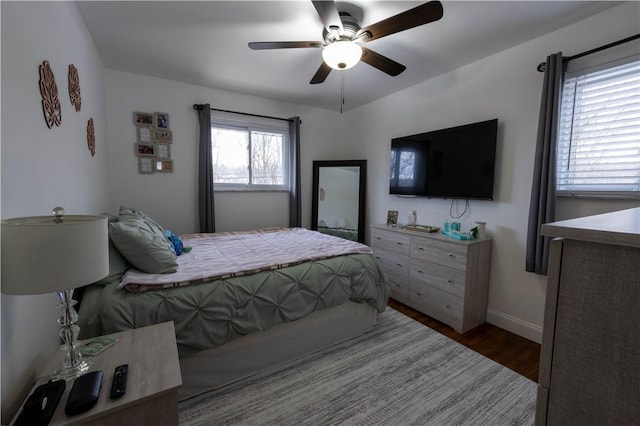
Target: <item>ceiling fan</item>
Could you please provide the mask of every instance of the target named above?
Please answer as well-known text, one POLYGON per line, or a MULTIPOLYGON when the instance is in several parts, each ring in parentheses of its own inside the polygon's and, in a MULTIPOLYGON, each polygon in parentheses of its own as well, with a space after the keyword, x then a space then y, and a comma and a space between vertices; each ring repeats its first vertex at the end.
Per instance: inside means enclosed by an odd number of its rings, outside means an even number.
POLYGON ((441 19, 443 15, 443 8, 440 1, 431 1, 368 26, 361 29, 359 22, 347 12, 339 12, 333 0, 311 0, 324 26, 322 35, 323 41, 292 41, 252 42, 248 43, 249 47, 254 50, 297 48, 322 48, 323 62, 311 80, 309 84, 318 84, 325 81, 332 69, 342 70, 350 68, 355 65, 361 60, 366 63, 391 76, 397 76, 405 70, 405 66, 370 49, 360 46, 360 43, 366 43, 393 34, 441 19))

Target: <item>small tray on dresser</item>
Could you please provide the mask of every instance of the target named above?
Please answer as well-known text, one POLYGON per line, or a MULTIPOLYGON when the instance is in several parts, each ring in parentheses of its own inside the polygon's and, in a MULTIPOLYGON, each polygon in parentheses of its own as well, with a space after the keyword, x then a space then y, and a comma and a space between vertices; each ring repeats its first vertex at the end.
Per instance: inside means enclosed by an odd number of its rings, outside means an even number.
POLYGON ((419 225, 415 224, 417 225, 406 225, 405 224, 404 229, 413 231, 417 231, 430 233, 434 233, 439 231, 441 229, 438 227, 426 225, 419 225))

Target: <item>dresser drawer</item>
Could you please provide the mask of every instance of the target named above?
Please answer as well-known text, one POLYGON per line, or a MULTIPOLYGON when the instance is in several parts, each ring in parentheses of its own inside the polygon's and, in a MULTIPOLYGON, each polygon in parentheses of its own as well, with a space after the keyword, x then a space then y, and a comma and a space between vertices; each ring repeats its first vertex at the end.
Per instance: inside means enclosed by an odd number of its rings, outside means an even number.
POLYGON ((430 316, 449 325, 457 331, 462 330, 463 310, 463 299, 453 295, 428 286, 418 284, 414 286, 413 282, 409 289, 409 297, 413 303, 417 305, 421 311, 430 316))
POLYGON ((414 237, 411 239, 410 252, 411 258, 423 260, 458 269, 465 270, 467 262, 467 246, 460 244, 452 243, 421 237, 414 237))
POLYGON ((385 274, 391 274, 407 278, 409 275, 409 267, 410 261, 408 255, 402 255, 383 249, 373 247, 373 254, 379 265, 385 274))
POLYGON ((391 251, 404 256, 409 256, 410 250, 410 236, 402 233, 375 228, 371 228, 371 246, 375 249, 376 247, 391 251))
POLYGON ((434 263, 414 259, 411 264, 409 274, 411 279, 454 295, 460 297, 465 297, 465 283, 466 275, 465 271, 444 266, 434 263))
POLYGON ((408 293, 409 284, 407 277, 401 277, 394 274, 385 274, 386 281, 389 286, 391 290, 391 297, 400 301, 404 302, 408 300, 409 291, 408 293))

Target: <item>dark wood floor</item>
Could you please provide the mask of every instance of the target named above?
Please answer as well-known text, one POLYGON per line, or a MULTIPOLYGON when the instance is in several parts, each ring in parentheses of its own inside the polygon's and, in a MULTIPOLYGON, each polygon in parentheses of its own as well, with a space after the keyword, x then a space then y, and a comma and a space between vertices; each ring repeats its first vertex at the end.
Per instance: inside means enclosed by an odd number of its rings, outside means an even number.
POLYGON ((388 306, 412 318, 438 332, 456 341, 537 383, 540 357, 540 345, 534 342, 490 324, 486 323, 462 335, 458 334, 450 327, 390 298, 388 306))

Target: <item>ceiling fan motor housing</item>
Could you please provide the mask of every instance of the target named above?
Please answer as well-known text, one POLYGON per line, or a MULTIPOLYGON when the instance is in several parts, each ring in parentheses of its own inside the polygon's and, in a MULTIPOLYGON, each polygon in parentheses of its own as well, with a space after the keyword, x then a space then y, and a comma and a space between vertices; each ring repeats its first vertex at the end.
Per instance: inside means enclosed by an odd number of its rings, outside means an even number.
POLYGON ((339 12, 340 17, 343 25, 343 31, 340 35, 337 28, 335 28, 335 31, 328 31, 325 27, 323 30, 323 39, 325 42, 325 44, 330 44, 334 42, 343 40, 350 41, 355 39, 357 32, 361 29, 360 25, 356 19, 352 17, 349 13, 345 12, 339 12))

